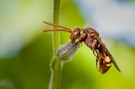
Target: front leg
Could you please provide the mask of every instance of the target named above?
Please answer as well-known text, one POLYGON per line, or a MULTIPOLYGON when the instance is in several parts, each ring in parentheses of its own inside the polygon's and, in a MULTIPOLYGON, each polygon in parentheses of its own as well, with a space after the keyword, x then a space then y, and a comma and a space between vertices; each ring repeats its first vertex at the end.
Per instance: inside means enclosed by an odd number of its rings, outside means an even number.
POLYGON ((92 45, 92 50, 94 55, 96 56, 95 51, 95 49, 97 45, 97 40, 94 40, 94 41, 92 45))

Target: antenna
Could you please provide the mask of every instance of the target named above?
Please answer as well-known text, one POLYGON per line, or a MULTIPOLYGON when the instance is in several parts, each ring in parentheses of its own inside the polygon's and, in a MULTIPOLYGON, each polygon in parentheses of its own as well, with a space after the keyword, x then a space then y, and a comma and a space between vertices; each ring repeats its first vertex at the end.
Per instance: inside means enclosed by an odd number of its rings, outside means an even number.
POLYGON ((55 24, 50 23, 45 21, 42 22, 44 23, 51 26, 57 26, 55 27, 66 29, 72 31, 70 28, 66 28, 66 27, 55 24))
POLYGON ((69 30, 65 29, 66 30, 62 29, 52 29, 48 30, 42 30, 42 32, 46 32, 59 31, 67 32, 71 33, 73 31, 69 30))

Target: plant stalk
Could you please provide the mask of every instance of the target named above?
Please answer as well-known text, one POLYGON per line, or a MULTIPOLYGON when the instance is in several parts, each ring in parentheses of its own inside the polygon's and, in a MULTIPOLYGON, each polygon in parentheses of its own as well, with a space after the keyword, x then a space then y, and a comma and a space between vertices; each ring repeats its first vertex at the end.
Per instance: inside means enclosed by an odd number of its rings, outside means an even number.
MULTIPOLYGON (((53 48, 53 58, 52 59, 50 67, 51 65, 51 77, 49 85, 49 89, 60 89, 61 77, 62 66, 62 62, 56 57, 56 52, 60 44, 60 33, 59 32, 55 32, 55 30, 52 34, 52 38, 53 48)), ((53 7, 54 5, 53 10, 53 23, 55 24, 59 24, 59 20, 60 6, 60 0, 53 0, 53 7)), ((54 26, 53 28, 56 29, 58 28, 54 26)))

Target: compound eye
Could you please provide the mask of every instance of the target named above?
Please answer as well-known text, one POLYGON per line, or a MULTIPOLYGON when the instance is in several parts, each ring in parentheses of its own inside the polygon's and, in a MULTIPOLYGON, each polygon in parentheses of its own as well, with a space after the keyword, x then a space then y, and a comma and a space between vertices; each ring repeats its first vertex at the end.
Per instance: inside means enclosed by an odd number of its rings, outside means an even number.
POLYGON ((94 32, 89 35, 91 36, 95 36, 95 33, 94 32))
POLYGON ((82 31, 80 31, 80 35, 84 34, 84 32, 82 31))

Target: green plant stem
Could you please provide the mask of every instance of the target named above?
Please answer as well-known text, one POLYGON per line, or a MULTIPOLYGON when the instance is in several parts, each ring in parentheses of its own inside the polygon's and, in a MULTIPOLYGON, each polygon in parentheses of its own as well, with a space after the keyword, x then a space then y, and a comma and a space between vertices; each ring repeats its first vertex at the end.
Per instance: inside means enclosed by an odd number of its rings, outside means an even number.
MULTIPOLYGON (((53 57, 51 63, 51 77, 49 85, 49 89, 60 89, 61 77, 62 66, 62 62, 55 56, 56 54, 56 52, 60 44, 60 33, 58 32, 53 32, 52 36, 53 50, 53 57)), ((53 11, 53 22, 54 24, 58 24, 59 23, 59 19, 60 5, 60 0, 53 0, 54 2, 53 6, 54 4, 53 11)), ((56 29, 58 28, 54 26, 54 29, 56 29)))

